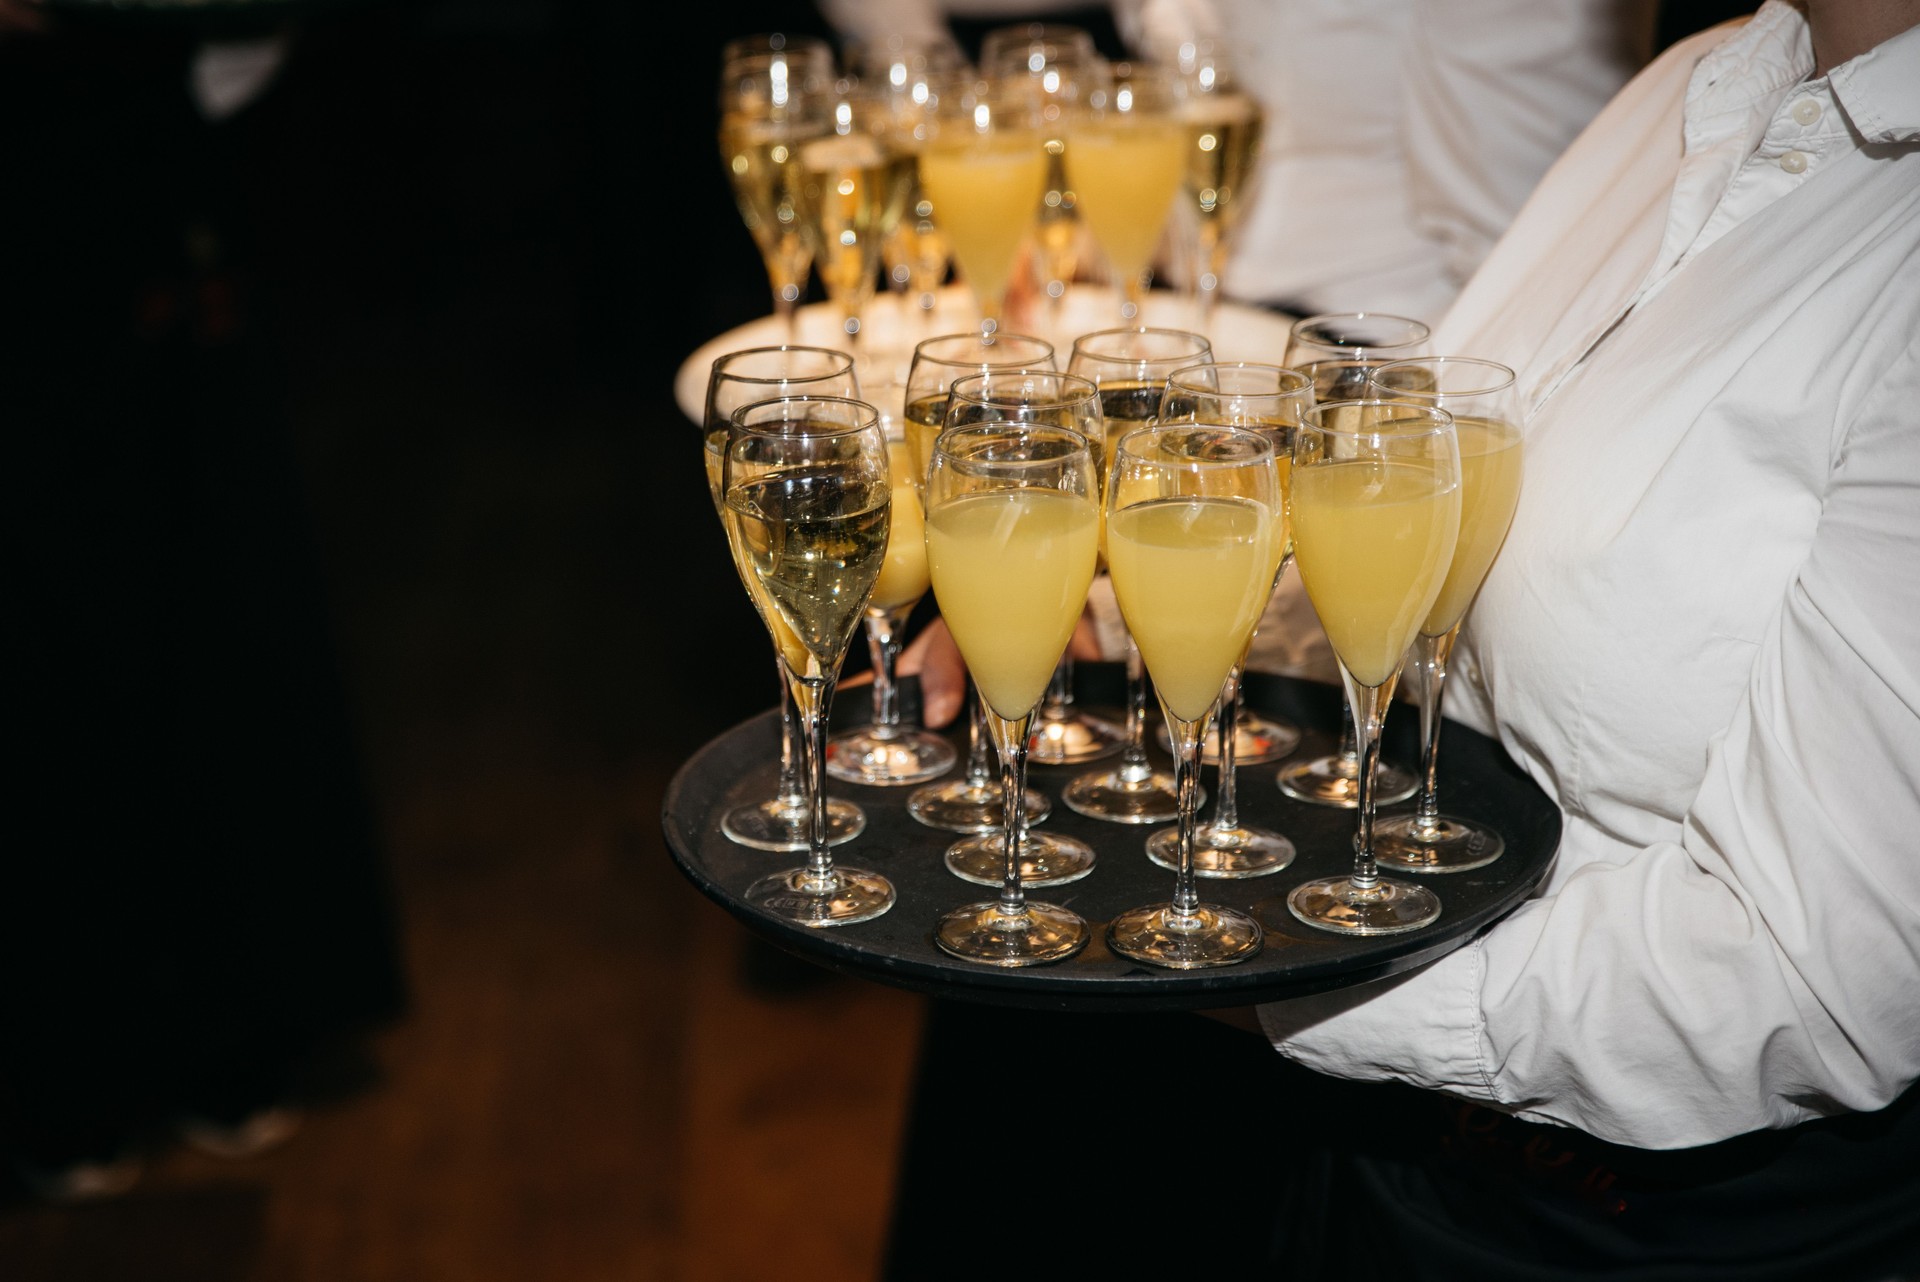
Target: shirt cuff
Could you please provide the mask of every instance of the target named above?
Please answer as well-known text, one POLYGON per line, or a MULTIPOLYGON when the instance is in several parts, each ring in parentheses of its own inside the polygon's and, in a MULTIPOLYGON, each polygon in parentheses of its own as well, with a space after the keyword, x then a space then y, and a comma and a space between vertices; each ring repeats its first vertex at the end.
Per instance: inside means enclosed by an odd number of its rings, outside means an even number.
POLYGON ((1258 1006, 1262 1028, 1279 1053, 1321 1073, 1349 1079, 1398 1082, 1496 1104, 1500 1103, 1488 1073, 1480 1008, 1481 944, 1477 941, 1413 972, 1349 988, 1258 1006))

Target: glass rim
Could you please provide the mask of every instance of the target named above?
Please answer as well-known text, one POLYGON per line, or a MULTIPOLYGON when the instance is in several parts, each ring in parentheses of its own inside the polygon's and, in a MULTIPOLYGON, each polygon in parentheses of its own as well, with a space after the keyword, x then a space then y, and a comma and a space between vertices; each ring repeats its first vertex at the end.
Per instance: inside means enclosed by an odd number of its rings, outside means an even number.
POLYGON ((1184 366, 1167 375, 1165 390, 1173 390, 1177 387, 1179 391, 1246 397, 1275 396, 1295 396, 1303 392, 1311 393, 1314 384, 1311 377, 1297 368, 1268 362, 1240 361, 1206 361, 1184 366), (1272 371, 1284 377, 1279 381, 1298 380, 1297 386, 1289 387, 1282 386, 1273 391, 1245 392, 1227 392, 1219 388, 1198 386, 1180 381, 1183 374, 1202 369, 1210 370, 1231 369, 1272 371))
POLYGON ((991 407, 996 404, 995 400, 966 396, 960 389, 960 384, 977 381, 984 383, 990 379, 1020 376, 1029 378, 1059 380, 1065 385, 1078 385, 1084 388, 1084 393, 1072 399, 1091 398, 1098 405, 1098 383, 1084 376, 1056 370, 1033 369, 1022 367, 979 371, 964 375, 951 381, 948 387, 949 402, 958 399, 967 399, 981 405, 991 407))
POLYGON ((721 48, 721 60, 724 65, 738 58, 791 54, 811 55, 817 52, 825 52, 831 59, 832 45, 823 38, 805 33, 770 31, 735 38, 726 42, 721 48))
POLYGON ((1417 328, 1420 336, 1399 342, 1388 343, 1336 344, 1321 344, 1325 346, 1348 346, 1361 349, 1382 350, 1408 346, 1430 340, 1432 332, 1431 327, 1425 322, 1402 314, 1365 310, 1341 312, 1324 312, 1298 318, 1289 328, 1289 341, 1317 341, 1306 334, 1307 327, 1316 323, 1340 320, 1358 321, 1365 320, 1385 320, 1401 322, 1417 328))
POLYGON ((1175 460, 1146 458, 1129 447, 1129 441, 1155 434, 1204 432, 1242 437, 1258 447, 1257 454, 1277 456, 1280 451, 1270 436, 1256 429, 1234 424, 1215 424, 1183 421, 1174 423, 1153 423, 1134 428, 1121 435, 1113 443, 1111 468, 1117 472, 1122 455, 1130 456, 1140 464, 1174 470, 1198 471, 1205 468, 1250 466, 1258 462, 1258 458, 1226 460, 1175 460))
POLYGON ((881 429, 881 412, 872 402, 850 397, 798 393, 791 395, 770 397, 741 405, 729 417, 729 432, 736 437, 748 434, 770 437, 805 435, 811 437, 825 438, 881 429), (822 422, 810 419, 789 426, 821 429, 802 431, 781 431, 743 422, 743 416, 768 406, 804 403, 855 407, 864 413, 861 421, 845 423, 822 422))
POLYGON ((773 353, 813 352, 830 355, 844 362, 845 370, 831 370, 824 374, 800 376, 790 375, 756 376, 726 372, 725 376, 732 381, 754 383, 781 383, 794 381, 796 377, 814 378, 831 376, 841 372, 854 373, 856 362, 852 354, 839 349, 803 344, 778 344, 736 350, 716 356, 709 368, 709 383, 722 372, 722 364, 735 358, 773 353))
MULTIPOLYGON (((982 468, 1015 469, 1059 465, 1077 452, 1087 454, 1090 472, 1097 473, 1098 467, 1094 441, 1088 435, 1070 427, 1013 418, 989 418, 943 428, 935 437, 928 464, 929 489, 936 463, 943 458, 977 475, 982 468), (949 439, 973 435, 1005 435, 1009 430, 1028 436, 1056 436, 1074 443, 1076 449, 1053 458, 1029 459, 982 459, 953 453, 946 445, 949 439)), ((1099 479, 1096 474, 1092 479, 1095 492, 1099 487, 1099 479)))
POLYGON ((1302 422, 1295 427, 1296 441, 1301 433, 1311 432, 1327 436, 1355 439, 1368 437, 1391 436, 1403 439, 1451 432, 1454 428, 1454 415, 1442 407, 1414 402, 1394 397, 1367 397, 1321 402, 1303 411, 1302 422), (1377 429, 1350 429, 1330 425, 1323 421, 1327 412, 1364 406, 1387 407, 1433 417, 1433 421, 1423 428, 1383 432, 1377 429))
POLYGON ((1393 398, 1424 401, 1440 401, 1445 399, 1484 396, 1507 391, 1516 386, 1517 374, 1510 366, 1486 358, 1445 356, 1441 357, 1410 357, 1381 363, 1368 371, 1368 383, 1393 394, 1393 398), (1486 386, 1443 390, 1423 391, 1418 389, 1389 388, 1379 382, 1379 376, 1394 368, 1437 367, 1476 368, 1499 372, 1500 378, 1486 386))
POLYGON ((964 340, 973 343, 976 349, 1010 340, 1017 342, 1034 344, 1043 349, 1047 358, 1057 358, 1057 350, 1054 343, 1040 336, 995 330, 992 343, 983 343, 980 331, 971 331, 931 336, 918 341, 913 348, 913 358, 957 368, 967 368, 981 373, 996 372, 1001 369, 1027 368, 1030 363, 1024 360, 1004 366, 994 362, 959 361, 933 354, 929 350, 932 345, 964 340))
MULTIPOLYGON (((1118 335, 1140 336, 1149 335, 1170 335, 1197 339, 1209 354, 1212 350, 1211 340, 1206 336, 1194 331, 1164 326, 1142 326, 1113 327, 1081 334, 1074 339, 1070 351, 1072 355, 1083 354, 1082 343, 1088 340, 1101 339, 1118 335)), ((1095 352, 1086 352, 1090 358, 1108 360, 1157 360, 1172 359, 1167 357, 1123 357, 1107 355, 1095 352)), ((1195 361, 1189 364, 1203 364, 1219 362, 1195 361)))

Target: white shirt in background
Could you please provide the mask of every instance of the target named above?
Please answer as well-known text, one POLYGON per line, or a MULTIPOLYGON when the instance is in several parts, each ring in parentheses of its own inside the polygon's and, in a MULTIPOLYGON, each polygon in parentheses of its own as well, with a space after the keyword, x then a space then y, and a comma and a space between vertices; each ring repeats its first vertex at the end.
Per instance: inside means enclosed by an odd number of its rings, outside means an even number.
POLYGON ((1471 614, 1450 687, 1450 714, 1493 735, 1562 808, 1565 834, 1544 891, 1470 945, 1401 981, 1260 1008, 1280 1051, 1335 1076, 1409 1081, 1646 1149, 1690 1146, 1836 1112, 1882 1108, 1920 1075, 1920 27, 1816 79, 1801 12, 1770 0, 1751 21, 1684 41, 1628 86, 1553 168, 1435 336, 1437 351, 1486 356, 1515 366, 1528 407, 1524 490, 1511 534, 1471 614))

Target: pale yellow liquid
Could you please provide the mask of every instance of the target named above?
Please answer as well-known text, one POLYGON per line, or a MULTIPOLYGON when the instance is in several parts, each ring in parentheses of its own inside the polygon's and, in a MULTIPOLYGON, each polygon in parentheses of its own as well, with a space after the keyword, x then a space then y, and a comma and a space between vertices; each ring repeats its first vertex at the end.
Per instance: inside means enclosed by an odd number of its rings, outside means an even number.
POLYGON ((1185 722, 1201 721, 1213 705, 1230 670, 1246 650, 1273 583, 1273 511, 1262 504, 1228 498, 1172 498, 1122 508, 1109 516, 1107 560, 1119 606, 1167 710, 1185 722))
POLYGON ((857 135, 828 135, 800 146, 798 164, 803 174, 798 195, 815 267, 830 298, 849 316, 858 316, 874 292, 884 238, 897 225, 912 182, 912 157, 888 150, 878 139, 857 135))
POLYGON ((1521 437, 1517 426, 1506 421, 1457 416, 1455 422, 1462 469, 1460 534, 1450 567, 1439 594, 1420 630, 1430 636, 1442 636, 1461 621, 1500 551, 1517 506, 1522 474, 1521 437))
POLYGON ((819 132, 730 113, 721 121, 720 146, 741 217, 756 242, 775 287, 804 287, 813 252, 805 230, 800 194, 801 174, 797 163, 799 149, 819 132))
POLYGON ((1064 161, 1078 201, 1077 208, 1107 256, 1118 281, 1137 281, 1146 270, 1184 178, 1189 140, 1187 127, 1169 118, 1133 122, 1089 124, 1073 132, 1064 161))
POLYGON ((1395 674, 1414 635, 1434 603, 1453 555, 1459 529, 1460 487, 1428 466, 1407 462, 1348 461, 1295 469, 1291 486, 1295 561, 1312 605, 1339 658, 1362 685, 1378 687, 1395 674))
POLYGON ((959 143, 934 143, 920 157, 921 192, 932 204, 934 222, 945 235, 955 263, 985 314, 998 316, 1021 241, 1034 221, 1044 189, 1047 159, 1039 133, 1011 131, 982 138, 970 137, 959 143))
POLYGON ((736 570, 754 608, 767 628, 778 652, 793 671, 804 673, 808 668, 809 655, 805 645, 776 609, 753 571, 740 537, 739 527, 727 509, 721 487, 723 468, 723 452, 729 435, 724 428, 706 434, 703 451, 710 494, 722 524, 736 570))
POLYGON ((939 504, 927 517, 927 548, 931 582, 943 615, 987 705, 1009 721, 1027 715, 1038 704, 1080 616, 1095 568, 1097 511, 1091 499, 1054 491, 1030 489, 964 495, 939 504))
POLYGON ((1256 100, 1234 91, 1200 95, 1185 103, 1177 114, 1187 130, 1188 145, 1184 185, 1189 199, 1201 218, 1225 225, 1241 206, 1233 200, 1250 179, 1262 132, 1263 114, 1256 100))
POLYGON ((868 608, 889 611, 913 605, 927 592, 929 585, 926 550, 924 512, 915 478, 912 451, 904 440, 889 441, 892 496, 891 525, 885 560, 868 608))

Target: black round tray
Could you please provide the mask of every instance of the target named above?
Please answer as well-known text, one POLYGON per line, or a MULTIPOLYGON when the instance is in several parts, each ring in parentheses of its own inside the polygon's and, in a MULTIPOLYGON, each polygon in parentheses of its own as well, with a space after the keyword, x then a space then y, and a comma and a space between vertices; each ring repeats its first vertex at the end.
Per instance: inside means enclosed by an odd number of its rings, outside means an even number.
MULTIPOLYGON (((662 812, 667 845, 680 868, 700 890, 769 942, 830 969, 948 998, 1045 1009, 1105 1011, 1219 1008, 1331 990, 1407 970, 1459 947, 1526 897, 1546 874, 1559 840, 1561 821, 1555 805, 1491 740, 1449 720, 1442 736, 1440 793, 1444 810, 1493 822, 1507 839, 1504 855, 1479 871, 1419 877, 1440 895, 1443 915, 1433 927, 1399 936, 1350 938, 1310 928, 1290 916, 1284 896, 1302 881, 1351 869, 1355 812, 1296 803, 1278 792, 1275 763, 1240 769, 1241 820, 1288 834, 1300 852, 1291 866, 1267 878, 1199 881, 1202 898, 1252 911, 1267 931, 1264 949, 1247 963, 1185 973, 1141 965, 1112 954, 1104 944, 1105 924, 1120 912, 1171 898, 1173 874, 1149 862, 1142 844, 1154 829, 1085 819, 1059 803, 1060 788, 1075 775, 1113 763, 1030 769, 1029 782, 1056 802, 1045 827, 1079 836, 1098 851, 1099 865, 1080 882, 1030 892, 1031 898, 1067 906, 1088 919, 1093 939, 1076 957, 1048 966, 1009 970, 968 963, 941 952, 931 938, 935 919, 953 907, 993 899, 995 890, 960 881, 944 869, 942 854, 955 835, 922 826, 904 810, 909 788, 874 788, 832 781, 831 793, 858 802, 869 818, 864 834, 834 851, 837 861, 883 873, 897 888, 898 901, 886 915, 858 925, 814 929, 766 917, 738 897, 753 880, 803 858, 742 848, 719 833, 718 816, 734 805, 771 795, 776 781, 777 715, 771 711, 729 730, 700 749, 675 775, 662 812)), ((1247 680, 1249 705, 1302 726, 1302 755, 1332 750, 1338 726, 1338 694, 1329 686, 1255 673, 1247 680)), ((1110 709, 1122 701, 1119 665, 1080 664, 1075 697, 1089 707, 1110 709)), ((1386 731, 1386 754, 1410 766, 1417 758, 1417 711, 1397 704, 1386 731)), ((836 700, 852 725, 865 718, 868 692, 851 688, 836 700)), ((1202 777, 1210 795, 1217 782, 1210 766, 1202 777)), ((1167 761, 1149 733, 1150 753, 1167 761)))

